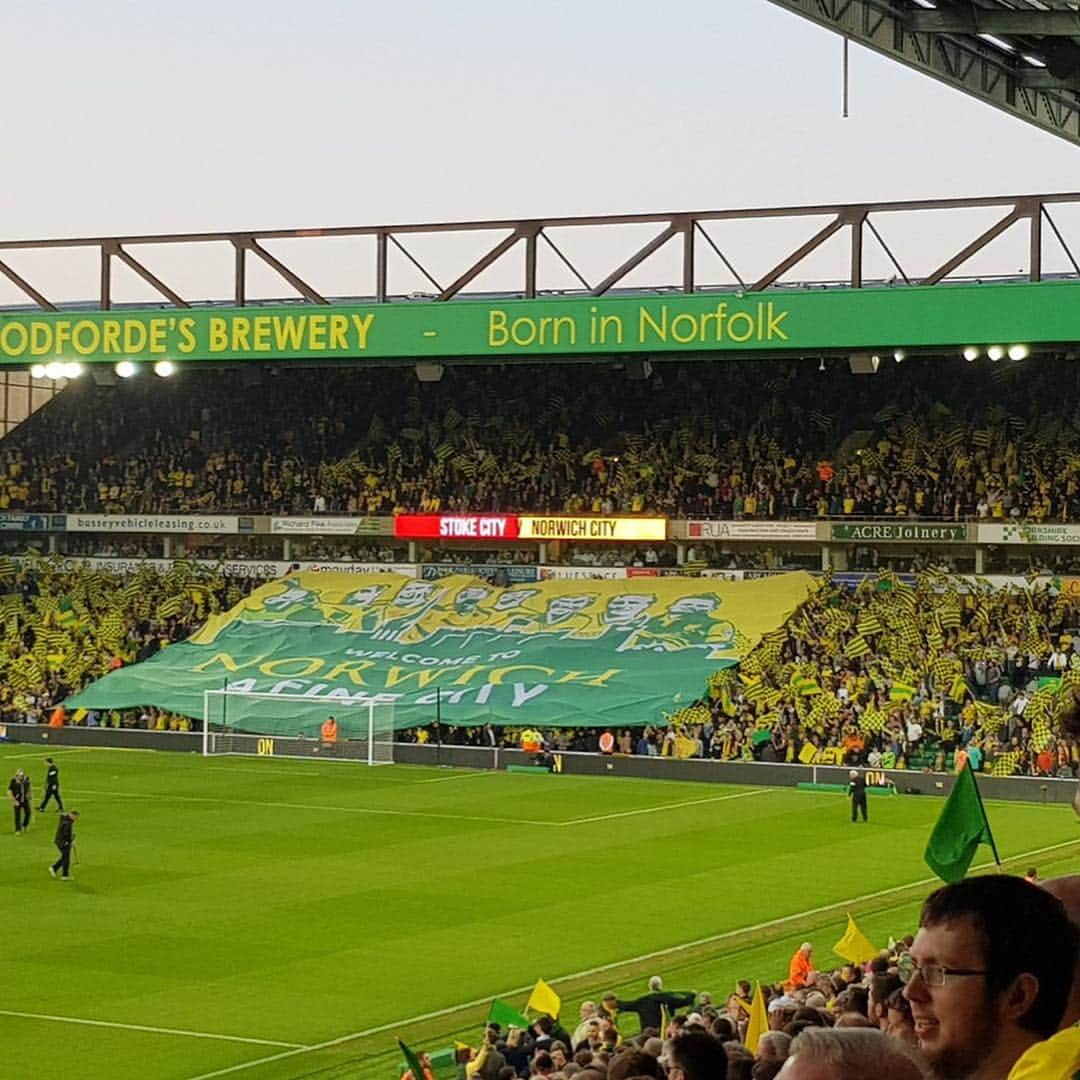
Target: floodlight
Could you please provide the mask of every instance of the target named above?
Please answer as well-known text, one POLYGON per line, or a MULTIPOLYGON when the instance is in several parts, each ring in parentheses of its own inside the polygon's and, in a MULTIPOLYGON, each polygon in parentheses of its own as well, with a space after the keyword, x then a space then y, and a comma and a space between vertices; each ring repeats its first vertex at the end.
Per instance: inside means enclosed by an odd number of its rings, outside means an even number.
POLYGON ((160 360, 154 364, 154 370, 155 374, 161 377, 168 377, 174 374, 176 370, 175 364, 169 360, 160 360))
POLYGON ((46 377, 46 370, 45 365, 39 363, 31 366, 30 371, 31 377, 35 379, 42 379, 46 377))
POLYGON ((1027 358, 1030 354, 1030 348, 1023 344, 1013 344, 1008 349, 1008 355, 1011 360, 1017 361, 1027 358))
POLYGON ((1006 350, 1001 345, 992 345, 987 350, 987 355, 991 361, 1000 361, 1006 354, 1006 350))
POLYGON ((44 371, 45 377, 53 380, 57 380, 64 377, 64 364, 59 361, 50 361, 45 367, 44 371))
POLYGON ((129 360, 121 360, 115 366, 115 373, 122 378, 128 378, 136 374, 137 368, 135 364, 129 360))
POLYGON ((966 361, 971 362, 977 359, 979 355, 979 349, 974 346, 966 346, 963 351, 963 356, 966 361))

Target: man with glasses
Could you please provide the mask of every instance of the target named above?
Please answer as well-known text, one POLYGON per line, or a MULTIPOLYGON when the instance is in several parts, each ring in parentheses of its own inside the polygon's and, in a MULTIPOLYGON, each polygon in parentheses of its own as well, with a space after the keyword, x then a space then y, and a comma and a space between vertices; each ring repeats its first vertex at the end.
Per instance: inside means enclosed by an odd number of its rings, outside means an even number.
POLYGON ((1005 1080, 1016 1061, 1030 1046, 1055 1034, 1067 1003, 1077 951, 1077 934, 1058 899, 1019 878, 1001 874, 966 879, 934 891, 923 905, 919 931, 909 952, 900 957, 899 972, 912 1013, 916 1038, 939 1080, 1005 1080))

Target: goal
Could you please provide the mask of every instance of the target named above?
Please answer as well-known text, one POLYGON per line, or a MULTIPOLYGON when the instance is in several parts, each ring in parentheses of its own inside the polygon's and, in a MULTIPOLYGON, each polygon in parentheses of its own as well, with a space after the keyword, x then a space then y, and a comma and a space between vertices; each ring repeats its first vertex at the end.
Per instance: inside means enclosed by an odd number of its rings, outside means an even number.
POLYGON ((392 704, 369 700, 327 699, 295 694, 276 694, 224 689, 204 691, 202 752, 204 756, 225 754, 353 760, 371 765, 392 764, 394 760, 394 709, 392 704), (325 740, 322 730, 324 722, 332 716, 337 724, 337 738, 325 740))

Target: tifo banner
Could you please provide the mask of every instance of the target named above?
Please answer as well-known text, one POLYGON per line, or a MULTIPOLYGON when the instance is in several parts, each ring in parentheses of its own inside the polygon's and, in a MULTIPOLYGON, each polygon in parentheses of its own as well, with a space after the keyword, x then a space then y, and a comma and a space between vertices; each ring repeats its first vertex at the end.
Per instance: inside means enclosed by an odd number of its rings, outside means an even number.
POLYGON ((767 633, 778 628, 815 587, 810 575, 799 572, 754 582, 655 579, 640 583, 555 581, 499 588, 462 575, 431 582, 393 577, 298 573, 260 588, 226 614, 213 617, 199 633, 141 663, 108 674, 68 702, 72 708, 108 709, 153 706, 194 717, 203 716, 207 692, 226 689, 271 695, 302 695, 311 700, 275 709, 273 700, 230 696, 221 723, 267 734, 316 734, 319 722, 332 711, 347 734, 367 730, 366 705, 392 706, 395 727, 432 723, 438 706, 443 722, 462 724, 492 722, 552 726, 633 726, 655 721, 674 703, 701 693, 711 672, 738 662, 767 633))
POLYGON ((977 525, 977 543, 1020 545, 1073 545, 1080 544, 1080 525, 1041 523, 1024 524, 1018 523, 992 523, 977 525))
POLYGON ((1080 338, 1080 282, 1058 281, 880 289, 779 290, 751 295, 706 293, 662 296, 564 297, 529 300, 468 300, 350 305, 215 307, 177 311, 13 312, 0 314, 0 364, 63 361, 249 360, 260 363, 281 359, 520 357, 714 351, 749 351, 969 345, 973 342, 1062 342, 1080 338))

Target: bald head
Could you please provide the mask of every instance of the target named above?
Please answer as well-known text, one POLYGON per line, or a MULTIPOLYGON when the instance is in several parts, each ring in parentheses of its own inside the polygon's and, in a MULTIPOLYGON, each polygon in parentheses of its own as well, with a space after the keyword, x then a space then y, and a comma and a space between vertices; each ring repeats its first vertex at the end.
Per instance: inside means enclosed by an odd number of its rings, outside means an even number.
MULTIPOLYGON (((1058 899, 1062 904, 1071 923, 1080 930, 1080 873, 1041 881, 1039 885, 1058 899)), ((1059 1029, 1064 1030, 1080 1021, 1080 962, 1079 960, 1073 979, 1069 1001, 1059 1029)))

